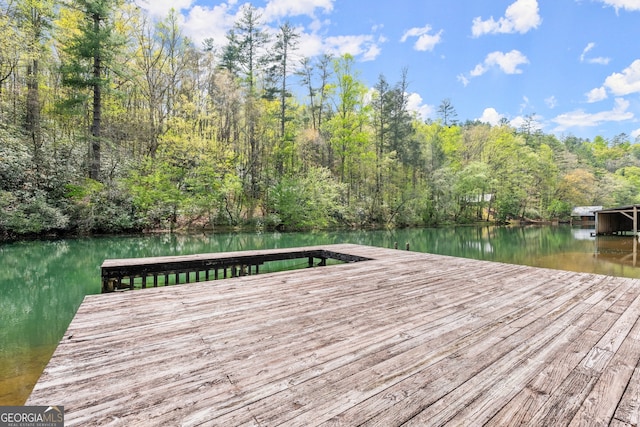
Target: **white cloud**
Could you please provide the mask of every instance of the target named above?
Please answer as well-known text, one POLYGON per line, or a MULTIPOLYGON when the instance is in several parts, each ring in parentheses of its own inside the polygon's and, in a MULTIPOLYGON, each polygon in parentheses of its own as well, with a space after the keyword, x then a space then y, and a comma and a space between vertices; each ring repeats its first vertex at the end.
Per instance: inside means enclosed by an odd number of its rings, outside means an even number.
POLYGON ((321 54, 325 52, 324 44, 322 37, 315 33, 301 33, 299 40, 298 48, 297 53, 304 57, 313 57, 321 54))
POLYGON ((585 47, 580 57, 580 61, 583 62, 585 61, 586 54, 590 51, 595 47, 595 43, 591 42, 585 47))
POLYGON ((192 0, 135 0, 135 4, 139 7, 149 12, 153 16, 162 18, 166 16, 172 8, 179 12, 182 10, 189 9, 194 1, 192 0))
POLYGON ((614 7, 617 13, 620 9, 624 9, 630 11, 640 11, 640 0, 598 0, 602 3, 608 6, 614 7))
POLYGON ((586 94, 587 102, 592 103, 601 101, 608 98, 608 92, 609 92, 616 96, 622 96, 636 93, 640 93, 640 60, 635 60, 632 64, 620 73, 613 73, 605 79, 603 86, 593 89, 586 94))
POLYGON ((636 139, 640 138, 640 129, 638 129, 636 130, 631 132, 631 136, 635 139, 638 140, 636 139))
POLYGON ((614 106, 612 110, 593 113, 588 113, 583 110, 577 110, 567 113, 562 114, 551 120, 557 124, 556 131, 563 131, 575 127, 593 127, 605 122, 618 122, 630 120, 634 118, 634 114, 628 110, 630 104, 627 100, 620 98, 616 98, 614 106))
POLYGON ((196 46, 200 46, 205 39, 214 38, 214 44, 219 47, 225 44, 227 31, 232 28, 238 16, 239 12, 236 7, 237 0, 231 0, 224 2, 212 7, 205 7, 198 5, 192 6, 194 0, 135 0, 136 5, 147 12, 151 16, 158 19, 164 19, 172 8, 181 13, 179 17, 181 29, 185 35, 195 42, 196 46))
POLYGON ((532 29, 536 28, 541 24, 542 20, 539 14, 539 10, 537 0, 517 0, 507 8, 504 16, 497 20, 492 17, 487 20, 482 20, 481 16, 473 19, 472 33, 475 38, 485 34, 508 33, 525 33, 532 29))
POLYGON ((543 118, 537 115, 529 116, 523 116, 521 115, 516 117, 509 122, 511 126, 517 129, 521 129, 526 125, 532 131, 540 130, 544 127, 540 120, 543 118))
POLYGON ((596 58, 591 58, 587 60, 588 63, 602 65, 608 65, 611 60, 611 58, 605 57, 594 57, 596 58))
MULTIPOLYGON (((338 56, 347 53, 357 56, 364 61, 375 60, 381 54, 381 44, 385 42, 384 37, 371 35, 342 35, 325 37, 321 31, 332 23, 327 19, 320 19, 315 15, 321 13, 332 13, 334 0, 270 0, 264 8, 257 11, 261 14, 261 21, 265 23, 265 31, 273 33, 276 29, 268 26, 281 18, 289 16, 309 16, 311 20, 306 29, 301 27, 296 29, 300 35, 297 54, 310 57, 325 53, 329 53, 338 56)), ((172 8, 182 11, 181 26, 185 34, 199 47, 205 39, 213 38, 214 44, 218 48, 226 44, 228 32, 241 16, 245 3, 240 4, 237 0, 229 0, 210 7, 196 5, 192 7, 193 0, 135 0, 137 5, 155 16, 162 17, 172 8)), ((381 27, 374 27, 374 31, 381 27)))
POLYGON ((324 27, 330 25, 330 20, 326 20, 314 19, 308 26, 309 30, 315 33, 319 31, 324 27))
POLYGON ((432 51, 438 43, 439 44, 442 40, 442 36, 443 30, 441 30, 436 34, 428 34, 432 31, 432 27, 429 24, 424 27, 420 28, 416 27, 410 29, 405 32, 400 41, 403 43, 410 37, 416 37, 418 38, 414 45, 414 49, 420 51, 432 51))
POLYGON ((622 71, 622 73, 614 73, 606 78, 604 85, 607 88, 615 95, 620 96, 635 93, 640 93, 640 60, 635 60, 631 65, 622 71))
POLYGON ((223 3, 212 8, 207 8, 199 6, 194 6, 184 18, 183 30, 199 47, 206 38, 213 38, 214 44, 220 46, 226 44, 226 35, 228 30, 232 28, 236 20, 236 16, 233 14, 228 5, 223 3))
MULTIPOLYGON (((381 45, 387 42, 387 38, 382 35, 367 34, 353 35, 341 35, 326 37, 321 30, 330 25, 330 20, 320 21, 314 20, 310 28, 311 33, 306 32, 302 29, 298 29, 300 35, 297 54, 302 56, 311 57, 326 53, 336 56, 340 56, 347 54, 357 57, 364 62, 375 60, 382 52, 381 45)), ((382 29, 384 25, 373 25, 371 31, 376 32, 382 29)), ((322 0, 314 0, 318 3, 322 0)))
POLYGON ((472 77, 476 77, 480 76, 489 70, 488 69, 484 64, 479 64, 470 72, 470 76, 472 77))
POLYGON ((323 13, 330 13, 333 9, 333 0, 270 0, 264 9, 264 13, 263 18, 268 22, 278 18, 284 17, 301 16, 303 15, 315 18, 316 9, 321 9, 323 13))
POLYGON ((417 93, 409 93, 408 98, 407 109, 410 111, 415 112, 419 119, 425 120, 433 115, 435 109, 432 105, 423 104, 423 100, 421 96, 417 93))
POLYGON ((509 124, 514 128, 519 129, 522 127, 525 122, 525 118, 522 116, 518 116, 511 120, 510 120, 509 124))
POLYGON ((607 65, 611 60, 611 58, 603 57, 598 57, 588 58, 587 55, 596 45, 595 43, 591 42, 585 48, 582 53, 580 57, 580 62, 586 62, 592 64, 607 65))
POLYGON ((500 122, 505 116, 499 113, 495 109, 490 107, 491 108, 485 108, 482 115, 478 120, 482 122, 487 123, 493 126, 497 126, 500 122))
POLYGON ((459 74, 456 79, 462 83, 465 88, 470 82, 469 78, 467 77, 463 74, 459 74))
POLYGON ((527 57, 517 50, 512 50, 512 51, 505 53, 497 51, 488 54, 483 63, 477 65, 469 74, 473 77, 477 77, 485 73, 490 69, 496 66, 506 74, 521 74, 522 70, 518 68, 521 65, 530 63, 527 57))
POLYGON ((599 88, 595 88, 586 94, 587 98, 587 102, 592 103, 598 102, 607 99, 608 97, 606 90, 603 86, 599 88))
POLYGON ((358 56, 363 55, 363 60, 369 61, 375 59, 381 50, 372 35, 353 35, 351 36, 335 36, 324 38, 324 51, 332 54, 336 56, 341 56, 345 54, 350 54, 354 56, 358 56))
POLYGON ((381 49, 379 45, 374 43, 368 46, 368 50, 367 51, 363 53, 362 58, 363 61, 372 61, 376 59, 379 55, 381 53, 381 49))
POLYGON ((557 106, 557 100, 555 96, 552 96, 545 99, 545 102, 548 107, 548 108, 553 109, 557 106))

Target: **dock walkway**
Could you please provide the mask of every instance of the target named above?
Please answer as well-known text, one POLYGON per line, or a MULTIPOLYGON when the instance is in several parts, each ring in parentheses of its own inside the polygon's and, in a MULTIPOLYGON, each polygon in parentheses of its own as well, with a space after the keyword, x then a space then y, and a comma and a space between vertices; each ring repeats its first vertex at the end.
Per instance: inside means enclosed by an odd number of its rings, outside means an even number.
POLYGON ((276 426, 352 426, 519 425, 542 426, 636 426, 640 421, 640 280, 562 271, 355 245, 328 245, 325 249, 372 259, 362 262, 111 294, 86 296, 26 405, 65 405, 65 425, 160 426, 276 426))

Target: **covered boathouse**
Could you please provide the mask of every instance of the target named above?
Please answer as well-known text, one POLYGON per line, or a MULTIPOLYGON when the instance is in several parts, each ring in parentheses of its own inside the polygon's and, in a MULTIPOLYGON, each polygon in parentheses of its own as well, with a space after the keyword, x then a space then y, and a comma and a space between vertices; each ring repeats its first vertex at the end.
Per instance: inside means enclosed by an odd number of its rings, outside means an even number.
POLYGON ((624 235, 629 234, 638 235, 638 213, 640 205, 632 205, 596 211, 595 231, 596 235, 624 235))
POLYGON ((595 220, 596 212, 603 209, 603 206, 579 206, 573 208, 571 214, 571 225, 591 226, 595 225, 595 220))

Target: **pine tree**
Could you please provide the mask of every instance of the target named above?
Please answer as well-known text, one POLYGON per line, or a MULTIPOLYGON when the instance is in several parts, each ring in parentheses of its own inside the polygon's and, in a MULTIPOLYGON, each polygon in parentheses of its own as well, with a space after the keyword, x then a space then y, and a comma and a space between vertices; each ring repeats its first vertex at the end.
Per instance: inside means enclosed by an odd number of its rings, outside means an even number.
POLYGON ((77 91, 72 102, 83 102, 88 99, 87 92, 91 92, 92 103, 91 114, 91 123, 89 128, 90 142, 89 177, 95 180, 100 180, 102 140, 101 142, 103 91, 109 85, 109 77, 107 71, 111 69, 113 60, 117 51, 123 44, 117 36, 114 25, 114 13, 121 0, 75 0, 69 7, 82 13, 82 18, 77 32, 73 32, 62 48, 66 56, 61 68, 63 83, 77 91))
POLYGON ((259 117, 257 105, 258 98, 257 87, 258 76, 265 66, 267 58, 262 51, 269 41, 269 34, 262 29, 261 15, 254 6, 248 5, 243 8, 242 15, 235 25, 233 30, 228 33, 228 44, 223 53, 223 66, 230 71, 238 70, 243 75, 243 79, 247 92, 247 99, 245 104, 247 150, 246 168, 249 176, 249 194, 255 200, 259 195, 260 149, 257 131, 257 124, 259 117))

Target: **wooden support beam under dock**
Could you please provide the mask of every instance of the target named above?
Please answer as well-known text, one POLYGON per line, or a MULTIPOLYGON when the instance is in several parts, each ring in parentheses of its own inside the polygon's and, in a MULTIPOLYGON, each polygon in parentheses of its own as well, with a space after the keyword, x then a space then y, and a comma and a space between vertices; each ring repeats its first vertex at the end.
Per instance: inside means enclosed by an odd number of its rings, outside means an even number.
POLYGON ((640 280, 546 269, 355 245, 330 245, 326 250, 366 257, 370 261, 144 290, 86 297, 26 404, 31 405, 64 405, 66 426, 112 425, 117 426, 233 426, 394 425, 429 426, 435 425, 628 426, 640 424, 640 280))

